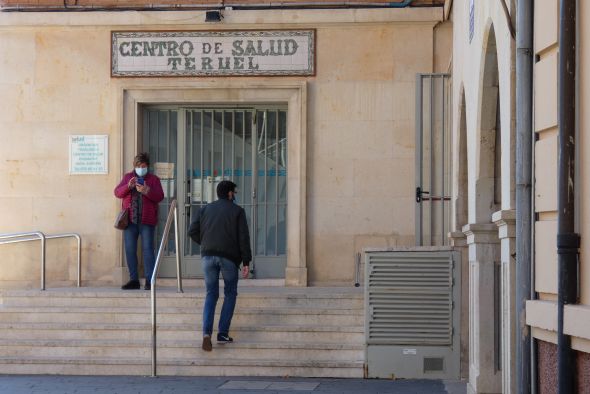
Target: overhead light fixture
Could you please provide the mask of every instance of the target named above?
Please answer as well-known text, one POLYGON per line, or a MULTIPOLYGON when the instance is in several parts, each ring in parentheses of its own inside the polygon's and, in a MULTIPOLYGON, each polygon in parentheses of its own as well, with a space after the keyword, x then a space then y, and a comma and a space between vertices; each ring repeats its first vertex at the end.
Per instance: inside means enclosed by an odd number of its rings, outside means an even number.
POLYGON ((223 17, 220 10, 216 10, 212 11, 206 11, 206 15, 205 22, 219 22, 221 21, 223 17))

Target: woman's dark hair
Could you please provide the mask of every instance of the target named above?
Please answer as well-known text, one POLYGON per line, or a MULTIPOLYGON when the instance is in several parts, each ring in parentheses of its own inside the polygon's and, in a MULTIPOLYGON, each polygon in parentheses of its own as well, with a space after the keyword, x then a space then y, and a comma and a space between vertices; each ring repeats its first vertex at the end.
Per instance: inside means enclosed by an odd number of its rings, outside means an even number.
POLYGON ((149 154, 146 152, 140 152, 142 153, 138 153, 135 157, 133 163, 133 164, 136 168, 138 164, 144 163, 148 165, 149 167, 150 163, 149 154))
POLYGON ((223 199, 228 199, 228 194, 230 191, 234 192, 237 185, 233 182, 228 180, 222 180, 217 186, 216 190, 218 198, 223 199))

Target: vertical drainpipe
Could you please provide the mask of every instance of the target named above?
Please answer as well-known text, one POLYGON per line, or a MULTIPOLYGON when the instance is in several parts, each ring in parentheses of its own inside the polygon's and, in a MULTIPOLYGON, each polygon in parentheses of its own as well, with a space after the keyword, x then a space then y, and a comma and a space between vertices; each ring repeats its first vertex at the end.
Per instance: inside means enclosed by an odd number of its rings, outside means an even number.
POLYGON ((575 393, 576 388, 576 365, 575 354, 571 347, 571 337, 564 334, 564 306, 568 304, 576 304, 578 294, 578 256, 580 244, 580 236, 575 231, 575 149, 576 99, 576 0, 560 0, 558 92, 558 125, 559 129, 558 162, 558 228, 557 241, 558 263, 558 394, 565 394, 575 393))
POLYGON ((531 282, 531 255, 532 233, 531 229, 532 207, 532 137, 533 133, 532 116, 533 48, 533 0, 521 0, 517 2, 516 55, 516 214, 516 303, 516 361, 516 384, 517 392, 521 394, 527 394, 531 392, 531 338, 530 329, 526 324, 526 301, 530 299, 532 286, 531 282))

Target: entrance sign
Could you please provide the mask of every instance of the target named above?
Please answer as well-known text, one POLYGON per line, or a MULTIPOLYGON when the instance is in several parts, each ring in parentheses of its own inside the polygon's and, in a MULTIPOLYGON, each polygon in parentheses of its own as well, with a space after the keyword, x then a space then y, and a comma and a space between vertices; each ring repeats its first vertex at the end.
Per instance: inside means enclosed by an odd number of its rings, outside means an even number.
POLYGON ((108 174, 108 135, 69 135, 69 172, 71 175, 84 174, 108 174))
POLYGON ((154 165, 154 169, 155 175, 157 175, 161 180, 164 179, 173 179, 174 177, 174 163, 162 162, 156 162, 154 165))
POLYGON ((315 76, 315 30, 269 30, 267 31, 193 31, 179 32, 175 31, 159 32, 150 31, 138 32, 112 32, 111 41, 111 52, 112 58, 111 73, 112 77, 181 76, 315 76))

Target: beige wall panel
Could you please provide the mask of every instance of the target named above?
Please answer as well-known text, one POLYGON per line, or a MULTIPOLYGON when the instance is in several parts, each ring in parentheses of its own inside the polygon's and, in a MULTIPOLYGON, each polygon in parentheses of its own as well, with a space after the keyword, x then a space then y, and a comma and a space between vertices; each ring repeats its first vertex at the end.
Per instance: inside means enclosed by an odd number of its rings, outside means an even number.
POLYGON ((402 120, 400 121, 396 121, 393 126, 394 140, 392 147, 393 150, 392 155, 397 158, 409 158, 414 159, 415 149, 415 125, 413 120, 402 120))
POLYGON ((556 247, 557 225, 557 221, 537 221, 535 224, 535 289, 538 292, 557 294, 557 251, 556 247))
POLYGON ((535 144, 535 211, 540 212, 557 210, 557 135, 551 135, 550 137, 539 140, 535 144))
POLYGON ((391 61, 394 57, 394 49, 390 43, 398 34, 405 35, 406 27, 393 28, 389 26, 383 25, 378 27, 350 27, 318 29, 317 34, 317 51, 318 55, 317 62, 317 78, 326 81, 343 81, 376 80, 391 81, 393 77, 393 70, 391 66, 391 61))
MULTIPOLYGON (((40 277, 41 256, 40 253, 40 241, 31 241, 33 242, 1 245, 3 258, 0 264, 0 276, 3 281, 12 281, 21 280, 25 278, 29 278, 35 281, 35 284, 39 283, 40 277)), ((48 247, 46 257, 49 261, 49 249, 48 247)), ((50 264, 53 266, 56 264, 50 264)))
POLYGON ((343 198, 350 198, 354 196, 354 180, 353 176, 354 162, 351 160, 343 158, 339 159, 335 157, 321 157, 313 159, 313 164, 308 169, 308 196, 319 197, 328 197, 337 195, 343 198))
POLYGON ((112 100, 118 93, 118 88, 104 84, 96 85, 84 85, 77 89, 75 94, 70 97, 71 105, 73 109, 71 117, 71 124, 76 126, 75 131, 81 134, 106 134, 106 132, 113 132, 117 129, 116 122, 117 117, 116 100, 112 100))
POLYGON ((13 123, 23 122, 23 109, 25 104, 24 99, 24 86, 16 84, 8 84, 0 83, 0 102, 0 122, 6 124, 12 124, 4 127, 13 127, 13 123))
POLYGON ((352 224, 356 234, 384 235, 386 236, 395 235, 401 240, 397 245, 405 246, 414 245, 414 213, 413 209, 409 209, 414 201, 414 197, 399 197, 389 198, 386 196, 374 196, 376 197, 355 198, 349 209, 356 213, 355 217, 352 224), (405 243, 406 239, 411 237, 411 244, 405 243), (389 204, 384 202, 390 200, 389 204))
POLYGON ((38 32, 35 36, 37 59, 35 63, 35 83, 39 85, 50 85, 70 81, 75 87, 82 87, 86 85, 94 85, 110 83, 110 67, 105 68, 104 54, 110 54, 110 31, 103 29, 58 29, 49 31, 45 30, 38 32), (83 40, 79 39, 84 36, 83 40))
POLYGON ((391 121, 396 119, 397 112, 393 111, 392 105, 394 97, 394 89, 391 83, 361 82, 324 82, 322 81, 317 83, 317 92, 315 92, 315 102, 312 104, 317 106, 314 113, 314 120, 334 120, 338 121, 349 120, 361 120, 382 121, 387 120, 391 121))
POLYGON ((71 116, 75 107, 72 105, 71 96, 75 94, 75 87, 69 84, 62 84, 56 79, 53 84, 39 85, 37 84, 27 87, 24 92, 24 101, 26 104, 23 109, 24 121, 33 123, 38 122, 48 123, 57 122, 67 122, 71 120, 71 116))
MULTIPOLYGON (((580 124, 579 129, 580 135, 579 154, 579 196, 581 215, 579 222, 580 229, 579 230, 582 235, 580 275, 581 290, 581 303, 590 305, 590 134, 589 136, 590 127, 590 39, 585 39, 580 41, 579 68, 580 72, 579 91, 579 120, 580 124)), ((579 3, 580 20, 584 22, 579 24, 580 34, 581 37, 590 37, 590 2, 586 1, 579 3)))
MULTIPOLYGON (((0 233, 10 233, 34 231, 39 230, 32 227, 31 222, 33 215, 33 199, 30 195, 27 197, 22 196, 14 197, 0 197, 0 203, 2 218, 0 221, 0 233)), ((0 244, 0 250, 3 254, 6 249, 0 244)), ((0 182, 6 186, 6 182, 0 177, 0 182)), ((0 266, 4 266, 3 260, 0 258, 0 266)), ((0 174, 4 173, 4 171, 0 166, 0 174)))
POLYGON ((354 274, 355 264, 355 254, 353 237, 349 235, 316 235, 312 237, 308 237, 308 278, 310 285, 327 284, 352 280, 354 274))
POLYGON ((535 131, 557 126, 557 52, 554 52, 544 57, 534 65, 534 102, 535 110, 534 118, 535 126, 534 124, 535 131))
POLYGON ((438 72, 443 73, 450 72, 452 50, 453 28, 452 21, 448 20, 438 25, 435 29, 434 36, 434 72, 438 72))
POLYGON ((373 197, 382 196, 386 201, 392 198, 403 197, 413 198, 415 192, 414 165, 413 160, 392 160, 376 158, 372 160, 355 160, 354 165, 354 197, 373 197))
MULTIPOLYGON (((393 209, 392 204, 380 204, 382 210, 380 214, 374 215, 374 207, 368 206, 375 203, 374 198, 366 202, 366 206, 362 206, 362 203, 358 203, 356 199, 342 199, 336 190, 332 197, 312 198, 308 198, 308 239, 319 234, 324 235, 330 234, 339 235, 352 235, 365 233, 361 228, 361 224, 366 221, 381 220, 385 218, 390 220, 389 227, 391 227, 391 219, 393 216, 393 209), (356 210, 360 205, 362 210, 356 210)), ((384 223, 386 230, 373 228, 372 233, 391 233, 391 229, 384 223)), ((315 257, 311 260, 316 260, 315 257)))
POLYGON ((33 31, 25 31, 13 32, 5 30, 0 31, 0 59, 0 84, 6 83, 31 85, 35 79, 35 60, 37 56, 36 52, 35 35, 33 31))
POLYGON ((534 29, 534 40, 535 52, 538 53, 553 45, 556 45, 558 41, 558 21, 559 15, 558 0, 535 0, 534 15, 535 20, 534 29))
POLYGON ((27 161, 34 159, 34 152, 29 148, 33 145, 32 136, 26 132, 27 128, 19 124, 3 123, 0 118, 0 130, 5 131, 2 135, 2 140, 0 144, 0 169, 4 170, 0 172, 0 179, 9 179, 22 173, 27 171, 34 164, 27 161))
MULTIPOLYGON (((408 26, 402 31, 396 32, 396 36, 392 42, 392 47, 394 51, 393 65, 393 77, 395 81, 414 82, 416 73, 429 73, 433 71, 433 35, 432 26, 423 25, 421 26, 408 26)), ((387 61, 390 59, 382 59, 387 61)))
POLYGON ((310 170, 313 170, 315 159, 320 157, 325 158, 330 157, 338 159, 355 157, 358 152, 356 145, 357 135, 361 130, 365 130, 369 122, 359 121, 322 121, 315 122, 308 136, 309 145, 308 149, 310 170))
POLYGON ((408 120, 412 122, 412 128, 414 127, 415 113, 415 95, 416 85, 415 81, 397 81, 392 84, 393 98, 390 109, 395 116, 396 121, 408 120))

